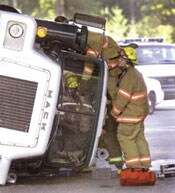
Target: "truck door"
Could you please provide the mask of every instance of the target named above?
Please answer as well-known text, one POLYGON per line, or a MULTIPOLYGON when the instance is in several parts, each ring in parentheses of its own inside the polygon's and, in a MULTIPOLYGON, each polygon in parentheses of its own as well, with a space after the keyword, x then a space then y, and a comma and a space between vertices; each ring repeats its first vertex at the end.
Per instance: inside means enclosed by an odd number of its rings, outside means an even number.
POLYGON ((84 167, 92 164, 93 158, 95 154, 102 128, 104 117, 105 112, 106 96, 107 74, 107 69, 106 65, 102 60, 95 58, 95 59, 73 53, 63 52, 60 60, 62 67, 62 73, 63 73, 60 93, 58 102, 57 115, 58 115, 54 125, 53 131, 53 138, 51 144, 49 148, 49 152, 47 158, 47 164, 52 166, 63 167, 70 167, 74 169, 84 167), (94 71, 92 75, 83 80, 82 77, 84 65, 91 62, 94 67, 94 71))

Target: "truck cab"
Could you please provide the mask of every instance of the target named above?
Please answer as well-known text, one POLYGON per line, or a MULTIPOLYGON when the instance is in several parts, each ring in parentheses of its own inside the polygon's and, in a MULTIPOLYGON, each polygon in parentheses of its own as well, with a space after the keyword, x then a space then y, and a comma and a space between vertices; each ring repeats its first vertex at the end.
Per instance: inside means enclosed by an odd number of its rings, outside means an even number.
POLYGON ((107 66, 104 61, 98 58, 90 58, 84 55, 83 51, 86 45, 88 31, 86 26, 79 27, 74 24, 67 24, 43 20, 38 20, 24 14, 11 12, 4 10, 0 10, 0 49, 1 53, 0 58, 0 100, 1 100, 0 113, 0 185, 4 185, 8 182, 16 182, 17 176, 24 175, 59 175, 59 171, 65 170, 78 171, 91 165, 95 156, 102 129, 105 112, 106 101, 107 73, 107 66), (84 65, 89 62, 94 64, 94 73, 89 79, 82 92, 80 89, 84 65), (69 87, 67 83, 67 74, 70 80, 77 80, 69 87))

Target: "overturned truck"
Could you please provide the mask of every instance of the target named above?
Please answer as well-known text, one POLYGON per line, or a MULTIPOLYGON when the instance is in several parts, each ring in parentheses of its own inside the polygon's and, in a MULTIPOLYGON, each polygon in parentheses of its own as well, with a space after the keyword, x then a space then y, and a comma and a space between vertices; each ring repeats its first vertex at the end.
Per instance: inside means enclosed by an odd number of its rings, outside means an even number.
POLYGON ((103 28, 105 23, 103 19, 81 14, 75 14, 74 19, 70 22, 62 22, 41 20, 30 17, 17 12, 13 12, 5 10, 0 10, 0 91, 0 185, 4 185, 8 182, 15 183, 18 176, 39 175, 59 175, 59 171, 65 170, 78 171, 92 164, 95 154, 102 128, 105 111, 106 97, 107 67, 103 60, 86 56, 84 54, 87 42, 88 32, 88 25, 99 28, 103 28), (84 66, 89 62, 94 64, 94 72, 81 90, 80 88, 84 66))

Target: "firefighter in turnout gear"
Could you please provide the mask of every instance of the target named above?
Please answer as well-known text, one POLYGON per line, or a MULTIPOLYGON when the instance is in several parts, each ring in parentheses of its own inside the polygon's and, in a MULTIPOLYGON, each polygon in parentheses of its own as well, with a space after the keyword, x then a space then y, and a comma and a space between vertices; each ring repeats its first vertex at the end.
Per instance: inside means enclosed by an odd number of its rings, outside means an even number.
MULTIPOLYGON (((118 57, 118 53, 120 49, 120 48, 116 42, 109 36, 104 36, 102 43, 101 42, 101 34, 96 33, 92 32, 89 32, 88 35, 88 41, 86 51, 86 55, 92 57, 100 57, 104 60, 105 60, 108 65, 109 69, 111 69, 117 66, 118 57)), ((87 80, 90 79, 91 76, 94 70, 94 68, 93 64, 89 63, 87 63, 84 68, 83 75, 83 79, 87 80)))
MULTIPOLYGON (((144 135, 144 119, 148 114, 149 110, 147 96, 147 89, 143 78, 141 74, 138 70, 133 67, 136 63, 137 55, 135 48, 129 47, 124 47, 119 60, 118 69, 118 77, 116 88, 116 94, 115 98, 112 102, 112 106, 111 114, 115 122, 118 123, 117 136, 125 159, 125 163, 127 167, 143 167, 147 168, 151 167, 151 161, 149 148, 148 144, 144 135)), ((114 81, 113 84, 116 84, 114 81)))
POLYGON ((71 102, 75 102, 78 103, 80 96, 79 98, 78 88, 79 84, 78 83, 78 78, 73 72, 69 71, 67 71, 64 75, 63 77, 64 81, 64 100, 71 102))
MULTIPOLYGON (((101 140, 105 148, 108 150, 109 154, 109 161, 117 166, 117 168, 122 168, 123 163, 122 154, 121 150, 120 145, 116 137, 117 127, 117 123, 114 124, 113 120, 111 119, 110 112, 112 108, 112 95, 114 99, 114 97, 116 93, 115 90, 115 86, 110 84, 110 82, 116 82, 117 80, 117 74, 116 67, 118 63, 118 60, 120 49, 119 45, 110 37, 105 35, 101 44, 101 35, 97 33, 91 32, 89 32, 88 37, 88 42, 86 50, 86 55, 90 56, 91 57, 100 57, 104 60, 105 60, 108 66, 109 71, 109 75, 108 77, 109 81, 108 86, 108 92, 110 93, 108 98, 107 111, 106 119, 101 140)), ((84 69, 81 83, 80 84, 81 90, 85 89, 88 81, 91 77, 93 73, 94 69, 94 65, 90 63, 86 63, 84 69)))

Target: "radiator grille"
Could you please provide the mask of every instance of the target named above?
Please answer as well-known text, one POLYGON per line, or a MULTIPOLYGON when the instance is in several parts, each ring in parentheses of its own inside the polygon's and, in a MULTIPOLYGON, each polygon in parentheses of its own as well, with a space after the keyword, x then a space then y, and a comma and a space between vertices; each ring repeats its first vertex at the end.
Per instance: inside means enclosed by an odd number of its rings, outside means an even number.
POLYGON ((35 82, 28 81, 4 76, 0 76, 0 127, 3 127, 9 129, 21 131, 26 132, 28 132, 30 124, 33 107, 37 88, 37 83, 35 82))

